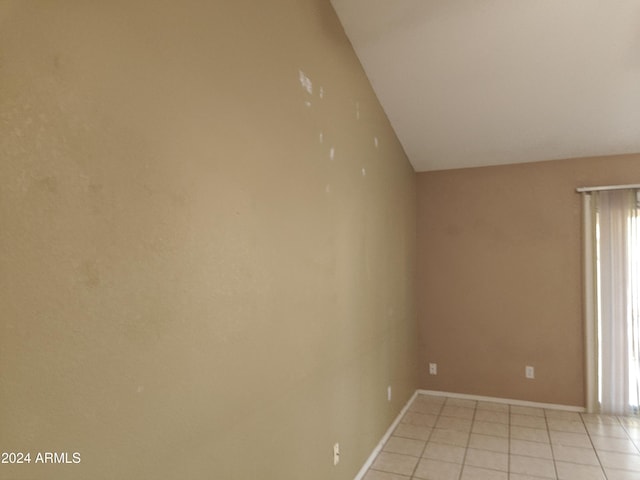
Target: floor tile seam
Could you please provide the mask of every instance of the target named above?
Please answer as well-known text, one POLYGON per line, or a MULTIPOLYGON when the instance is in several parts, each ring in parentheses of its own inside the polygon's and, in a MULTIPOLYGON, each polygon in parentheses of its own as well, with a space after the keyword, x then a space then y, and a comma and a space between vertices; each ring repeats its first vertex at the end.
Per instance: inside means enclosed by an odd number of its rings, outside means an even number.
POLYGON ((514 416, 515 415, 528 417, 533 418, 545 419, 545 416, 543 415, 536 415, 524 413, 510 413, 510 416, 514 416))
POLYGON ((465 430, 458 428, 453 428, 449 427, 445 428, 439 427, 434 427, 433 430, 448 431, 455 432, 471 434, 471 429, 467 430, 465 430))
POLYGON ((422 411, 421 412, 420 407, 412 407, 408 409, 407 413, 411 413, 423 415, 435 415, 437 414, 432 411, 422 411))
POLYGON ((574 465, 579 466, 594 466, 598 467, 603 468, 600 464, 595 465, 597 464, 579 463, 574 461, 562 459, 558 459, 554 460, 554 463, 562 463, 574 465))
POLYGON ((593 414, 587 413, 580 413, 582 419, 585 424, 606 425, 621 425, 622 423, 618 417, 616 416, 607 415, 595 414, 598 417, 596 421, 588 421, 591 419, 596 418, 593 414), (612 423, 608 421, 603 423, 603 420, 616 420, 612 423))
POLYGON ((500 422, 482 419, 478 419, 474 420, 474 423, 488 423, 498 425, 508 425, 511 423, 509 422, 500 422))
POLYGON ((579 422, 560 422, 563 424, 559 425, 557 424, 559 423, 552 420, 547 423, 549 429, 555 431, 567 431, 571 432, 576 431, 575 433, 586 432, 586 428, 583 423, 579 422), (568 424, 570 425, 563 425, 568 424))
MULTIPOLYGON (((640 448, 636 443, 631 436, 630 432, 626 425, 621 422, 623 428, 628 437, 627 440, 629 440, 631 442, 638 454, 640 454, 640 448)), ((640 428, 640 427, 634 427, 636 428, 640 428)))
MULTIPOLYGON (((554 471, 555 473, 555 478, 560 478, 556 462, 555 453, 553 448, 553 444, 551 444, 551 451, 553 466, 554 471)), ((551 433, 549 427, 546 411, 544 413, 544 419, 547 432, 547 437, 549 438, 550 444, 551 442, 551 433)))
POLYGON ((404 456, 404 457, 421 458, 414 455, 403 453, 392 452, 388 451, 382 450, 379 454, 383 453, 388 454, 404 456))
POLYGON ((500 469, 482 465, 477 465, 466 463, 465 463, 461 466, 463 466, 463 471, 465 466, 466 466, 488 470, 494 472, 498 472, 505 473, 509 474, 510 473, 507 466, 507 470, 500 469))
POLYGON ((392 475, 397 475, 401 477, 411 478, 411 475, 407 476, 397 472, 391 472, 388 470, 382 470, 379 468, 368 467, 370 468, 366 471, 368 472, 372 472, 389 473, 392 475))
MULTIPOLYGON (((459 445, 449 444, 438 442, 433 442, 430 440, 425 441, 423 440, 418 440, 421 442, 425 442, 425 445, 419 455, 415 455, 411 453, 401 452, 397 452, 388 450, 382 449, 381 453, 390 453, 412 457, 422 459, 440 460, 441 459, 435 459, 425 456, 426 450, 429 444, 433 445, 437 445, 447 447, 466 448, 459 445)), ((479 450, 496 453, 504 453, 502 452, 495 452, 495 451, 478 448, 473 447, 474 450, 479 450)), ((450 463, 459 463, 445 460, 441 460, 450 463)), ((395 437, 398 438, 402 438, 410 440, 415 440, 402 437, 395 437)))
POLYGON ((500 421, 490 420, 482 418, 474 420, 477 422, 490 423, 500 425, 507 425, 510 423, 507 421, 500 421))
POLYGON ((602 472, 604 472, 603 473, 606 479, 608 476, 599 453, 595 447, 591 434, 588 429, 584 418, 584 414, 581 414, 580 416, 585 428, 585 430, 587 430, 586 434, 589 440, 589 442, 595 454, 602 472))
POLYGON ((535 427, 528 425, 514 424, 510 424, 510 426, 523 428, 527 428, 544 432, 548 432, 549 431, 547 427, 543 427, 541 426, 535 427))
POLYGON ((524 453, 509 453, 509 455, 519 456, 524 457, 536 459, 550 460, 554 460, 552 456, 541 456, 531 455, 524 453))
POLYGON ((549 432, 566 433, 584 434, 588 433, 586 431, 582 432, 579 432, 567 430, 563 430, 551 429, 550 427, 549 432))
POLYGON ((408 477, 406 478, 411 478, 411 475, 408 476, 401 474, 400 473, 388 470, 384 470, 379 467, 373 468, 374 467, 370 467, 367 471, 367 472, 372 471, 380 472, 382 473, 386 473, 394 475, 398 475, 408 477))
MULTIPOLYGON (((595 432, 591 432, 588 428, 581 432, 550 428, 549 419, 557 420, 555 416, 548 416, 545 411, 545 419, 548 442, 543 442, 536 439, 516 439, 512 437, 512 428, 517 427, 532 430, 544 430, 539 428, 526 425, 516 425, 507 422, 509 462, 514 454, 511 444, 513 440, 521 440, 551 447, 553 461, 555 466, 559 463, 587 467, 599 467, 602 471, 611 470, 636 474, 640 471, 636 469, 609 467, 604 467, 601 458, 602 454, 620 455, 638 457, 640 450, 639 439, 632 438, 629 430, 638 427, 627 424, 617 417, 615 423, 587 422, 581 415, 577 421, 567 419, 563 420, 572 423, 582 423, 583 426, 592 425, 595 432), (594 452, 599 464, 583 463, 574 460, 558 458, 555 451, 562 447, 594 452), (565 444, 564 442, 550 441, 551 433, 586 436, 590 446, 565 444), (632 451, 603 448, 596 448, 593 441, 597 438, 599 442, 607 440, 632 442, 632 451), (623 427, 619 432, 624 432, 624 436, 600 435, 596 425, 607 427, 623 427)), ((457 465, 462 467, 459 477, 463 475, 465 465, 500 472, 505 471, 483 465, 476 465, 467 463, 469 450, 474 449, 487 452, 498 453, 505 453, 500 450, 482 448, 482 446, 471 446, 471 435, 486 436, 498 438, 505 438, 501 435, 494 435, 447 427, 440 430, 463 433, 467 433, 466 444, 462 464, 454 461, 439 460, 447 463, 457 465)), ((412 472, 414 476, 418 464, 421 459, 427 459, 424 455, 427 446, 433 439, 436 425, 429 426, 416 424, 409 424, 414 426, 428 429, 427 439, 408 436, 395 435, 396 437, 408 440, 424 442, 419 458, 414 454, 406 452, 385 452, 418 459, 412 472)), ((505 425, 505 422, 496 422, 491 419, 478 419, 476 413, 483 410, 476 401, 473 408, 474 412, 471 419, 472 425, 479 421, 484 423, 505 425)), ((446 405, 446 401, 433 405, 438 407, 438 413, 428 412, 437 419, 441 417, 454 418, 461 420, 469 420, 469 418, 452 416, 442 412, 446 405)), ((378 467, 370 469, 405 477, 405 475, 389 470, 383 470, 378 467)), ((518 456, 544 460, 549 458, 519 453, 518 456)), ((441 444, 461 448, 460 444, 450 443, 441 444)), ((467 405, 454 405, 460 408, 472 408, 467 405)), ((510 420, 513 412, 509 411, 508 416, 510 420)), ((519 412, 515 415, 526 415, 526 413, 519 412)), ((543 418, 536 415, 529 416, 543 418)), ((413 411, 419 414, 425 413, 413 411)), ((493 411, 488 409, 483 411, 493 411)))
POLYGON ((640 473, 640 470, 630 470, 612 467, 603 467, 603 470, 606 476, 608 470, 609 471, 613 471, 629 473, 638 474, 640 473))
POLYGON ((452 465, 457 465, 461 466, 465 464, 463 463, 453 461, 441 459, 437 459, 426 457, 421 457, 421 460, 428 460, 437 462, 444 463, 452 465))
POLYGON ((602 452, 605 454, 611 454, 622 455, 626 456, 635 457, 639 459, 640 461, 640 455, 635 454, 631 454, 623 452, 602 452))
POLYGON ((424 458, 422 456, 418 456, 410 453, 394 452, 395 451, 384 450, 384 447, 381 453, 391 453, 399 455, 407 456, 420 459, 420 458, 424 458))
MULTIPOLYGON (((640 457, 640 455, 624 453, 625 452, 604 452, 605 454, 608 453, 612 453, 622 455, 628 455, 633 456, 640 457)), ((604 469, 607 468, 613 468, 611 467, 605 467, 599 454, 596 451, 596 456, 597 456, 602 468, 604 469)), ((636 473, 640 473, 640 468, 636 470, 630 470, 622 468, 618 470, 630 471, 636 473)))
POLYGON ((608 450, 604 448, 596 448, 595 451, 597 452, 606 453, 615 453, 622 454, 635 455, 639 455, 640 457, 640 454, 636 453, 631 453, 626 451, 614 450, 608 450))
POLYGON ((513 472, 509 472, 509 476, 512 473, 519 475, 530 477, 535 479, 544 480, 556 480, 558 479, 553 479, 549 477, 542 477, 537 475, 533 475, 529 473, 523 473, 513 472))
MULTIPOLYGON (((466 462, 467 455, 469 450, 469 446, 471 441, 471 432, 472 428, 471 428, 468 434, 465 449, 462 460, 462 466, 458 475, 458 480, 462 480, 462 476, 464 471, 464 466, 466 462)), ((475 422, 475 419, 477 411, 477 401, 476 403, 475 401, 474 406, 472 421, 472 427, 475 422)))
POLYGON ((439 419, 440 417, 449 418, 454 418, 464 420, 471 420, 471 418, 467 417, 453 415, 445 414, 447 413, 443 413, 439 415, 439 419))
MULTIPOLYGON (((508 473, 510 473, 529 476, 534 478, 538 478, 542 480, 557 480, 561 478, 558 475, 554 461, 552 461, 554 469, 554 472, 556 472, 554 477, 543 476, 535 475, 529 472, 519 472, 511 471, 508 473)), ((518 456, 522 456, 520 455, 515 455, 518 456)))
MULTIPOLYGON (((419 438, 404 436, 400 434, 395 434, 395 431, 394 434, 389 437, 389 438, 394 437, 406 439, 411 440, 425 441, 425 442, 429 440, 426 440, 419 438)), ((433 430, 433 428, 427 427, 424 428, 430 428, 430 430, 433 430)), ((431 433, 431 431, 429 435, 430 437, 431 433)))
POLYGON ((413 423, 405 421, 401 421, 400 424, 410 425, 413 426, 417 427, 428 428, 432 429, 435 428, 435 425, 430 425, 415 423, 413 423))
MULTIPOLYGON (((481 446, 472 446, 474 447, 469 447, 470 449, 475 450, 479 450, 483 452, 493 453, 500 454, 509 455, 508 450, 507 452, 500 450, 494 450, 486 448, 482 448, 481 446)), ((461 447, 459 448, 463 448, 465 447, 461 447)))
POLYGON ((445 397, 438 397, 430 395, 425 394, 418 391, 418 394, 417 399, 419 402, 435 404, 440 405, 446 402, 442 399, 445 397))
POLYGON ((485 450, 472 447, 468 447, 467 450, 478 450, 491 453, 493 454, 506 455, 507 464, 506 469, 495 468, 485 465, 475 465, 467 462, 467 458, 465 456, 465 462, 463 465, 467 465, 473 467, 480 468, 493 471, 506 473, 509 474, 510 462, 510 454, 508 453, 485 450))
POLYGON ((621 440, 630 440, 633 442, 630 436, 621 437, 615 436, 599 435, 594 434, 591 436, 601 438, 605 438, 621 440))
POLYGON ((525 438, 511 437, 515 440, 526 441, 528 442, 551 446, 552 445, 552 441, 546 442, 535 440, 527 439, 525 438))
POLYGON ((552 450, 557 447, 558 448, 568 448, 588 451, 595 452, 596 449, 592 447, 586 447, 574 445, 554 444, 552 444, 552 450))
POLYGON ((529 428, 537 430, 547 430, 548 432, 548 428, 545 424, 545 427, 539 427, 528 425, 524 425, 511 422, 508 424, 516 427, 520 427, 529 428))
POLYGON ((505 413, 508 411, 504 409, 498 409, 488 408, 478 405, 477 408, 477 410, 482 412, 501 413, 505 413))
POLYGON ((511 446, 512 440, 511 433, 511 421, 510 423, 512 407, 510 404, 507 404, 507 416, 509 420, 507 427, 507 435, 508 433, 507 440, 507 474, 509 478, 511 475, 511 446))
MULTIPOLYGON (((464 429, 464 431, 471 431, 472 425, 470 422, 468 425, 461 426, 463 425, 457 426, 444 426, 443 428, 442 423, 439 427, 437 422, 434 428, 446 429, 450 429, 457 430, 464 429)), ((453 418, 451 417, 440 417, 443 418, 453 418)))
MULTIPOLYGON (((512 422, 510 418, 509 424, 511 425, 536 429, 540 430, 544 430, 548 428, 546 422, 547 421, 543 418, 542 417, 541 421, 545 423, 545 427, 539 426, 523 425, 516 422, 512 422)), ((534 418, 539 418, 537 417, 531 417, 534 418)))
POLYGON ((429 435, 428 435, 423 448, 421 454, 412 471, 410 477, 413 478, 419 466, 424 454, 433 434, 436 427, 435 427, 446 402, 447 401, 443 401, 439 406, 440 407, 437 414, 434 422, 434 426, 430 430, 429 435))

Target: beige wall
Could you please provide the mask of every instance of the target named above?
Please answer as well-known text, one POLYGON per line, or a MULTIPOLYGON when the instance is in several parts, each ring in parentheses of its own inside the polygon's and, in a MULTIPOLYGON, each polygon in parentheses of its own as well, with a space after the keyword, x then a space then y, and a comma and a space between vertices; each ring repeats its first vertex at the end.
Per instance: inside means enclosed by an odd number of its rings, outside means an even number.
POLYGON ((574 189, 580 186, 640 183, 640 155, 581 159, 423 173, 418 175, 419 309, 421 348, 421 388, 579 406, 584 405, 583 333, 581 311, 581 199, 574 189), (535 366, 536 380, 527 380, 524 376, 525 365, 535 366), (427 362, 438 362, 438 376, 428 375, 427 362))
POLYGON ((0 465, 0 477, 16 479, 351 479, 417 386, 415 288, 416 178, 327 0, 296 0, 55 2, 3 0, 0 11, 0 451, 81 452, 81 465, 0 465), (341 443, 342 462, 332 466, 332 443, 341 443), (393 387, 393 401, 387 403, 387 386, 393 387), (309 93, 300 71, 313 83, 309 93))

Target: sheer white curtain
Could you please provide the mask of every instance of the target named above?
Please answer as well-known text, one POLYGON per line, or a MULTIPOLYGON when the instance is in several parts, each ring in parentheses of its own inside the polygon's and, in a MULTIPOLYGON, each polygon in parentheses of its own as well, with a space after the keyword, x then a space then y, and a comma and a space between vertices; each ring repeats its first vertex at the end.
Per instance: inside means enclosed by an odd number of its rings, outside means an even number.
POLYGON ((590 201, 585 201, 585 209, 592 209, 585 214, 586 261, 585 266, 586 279, 585 284, 587 291, 587 303, 585 309, 587 320, 587 350, 591 352, 587 361, 589 397, 588 406, 590 410, 613 414, 626 414, 637 413, 639 403, 640 375, 639 351, 640 343, 638 309, 640 297, 640 242, 637 200, 637 193, 632 190, 611 190, 591 193, 590 201), (597 402, 593 390, 597 386, 597 402), (589 367, 595 363, 597 368, 589 367))

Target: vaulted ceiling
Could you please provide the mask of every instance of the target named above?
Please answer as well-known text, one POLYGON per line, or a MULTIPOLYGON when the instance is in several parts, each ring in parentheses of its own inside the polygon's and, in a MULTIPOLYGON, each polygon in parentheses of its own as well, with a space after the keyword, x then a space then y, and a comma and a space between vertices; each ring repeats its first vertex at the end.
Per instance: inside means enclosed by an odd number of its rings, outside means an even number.
POLYGON ((334 7, 383 107, 416 170, 422 171, 624 153, 640 152, 640 0, 331 0, 334 7))

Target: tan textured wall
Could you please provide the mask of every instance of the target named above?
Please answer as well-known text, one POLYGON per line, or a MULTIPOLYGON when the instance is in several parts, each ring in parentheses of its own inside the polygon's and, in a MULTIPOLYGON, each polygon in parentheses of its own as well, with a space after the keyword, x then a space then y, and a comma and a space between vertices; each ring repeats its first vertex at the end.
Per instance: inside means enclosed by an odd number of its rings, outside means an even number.
POLYGON ((567 160, 515 165, 422 173, 418 175, 419 311, 421 346, 421 388, 579 406, 584 405, 581 255, 581 199, 574 189, 580 186, 640 183, 640 155, 567 160), (535 366, 536 380, 527 380, 524 375, 525 364, 535 366), (427 362, 438 362, 438 376, 428 375, 427 362))
POLYGON ((0 479, 351 479, 417 385, 415 288, 416 178, 327 0, 168 2, 133 0, 100 2, 3 0, 0 11, 0 451, 80 452, 80 465, 0 465, 0 479), (342 462, 332 466, 332 443, 341 443, 342 462), (387 403, 387 385, 393 386, 393 402, 387 403))

